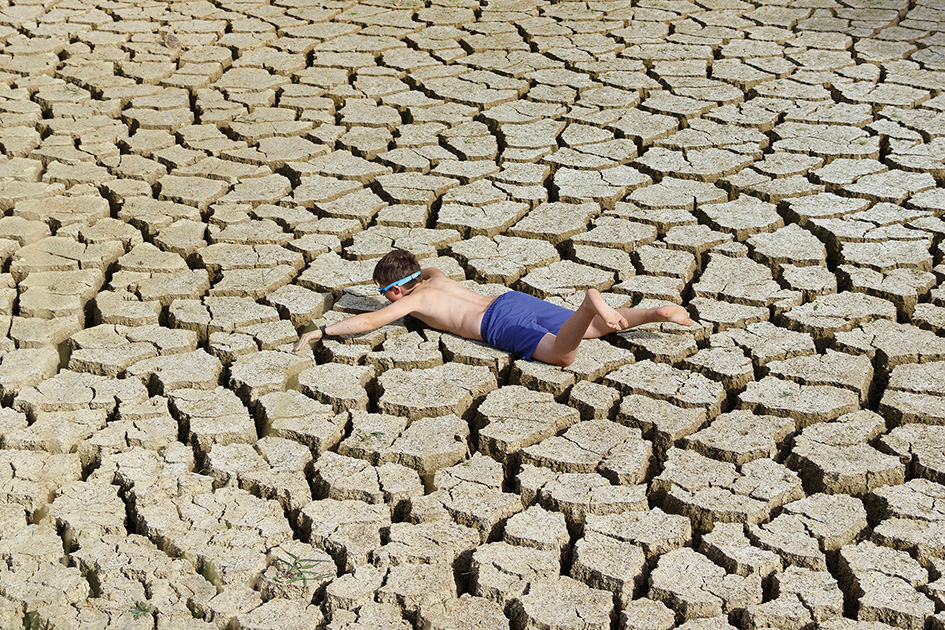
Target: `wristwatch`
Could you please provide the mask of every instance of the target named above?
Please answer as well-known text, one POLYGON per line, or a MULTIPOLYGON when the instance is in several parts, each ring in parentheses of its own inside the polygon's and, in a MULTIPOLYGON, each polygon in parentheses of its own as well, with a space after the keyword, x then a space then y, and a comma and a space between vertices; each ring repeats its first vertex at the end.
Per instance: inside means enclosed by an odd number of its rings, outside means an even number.
POLYGON ((323 325, 319 327, 322 337, 323 338, 327 337, 326 326, 327 325, 323 325))

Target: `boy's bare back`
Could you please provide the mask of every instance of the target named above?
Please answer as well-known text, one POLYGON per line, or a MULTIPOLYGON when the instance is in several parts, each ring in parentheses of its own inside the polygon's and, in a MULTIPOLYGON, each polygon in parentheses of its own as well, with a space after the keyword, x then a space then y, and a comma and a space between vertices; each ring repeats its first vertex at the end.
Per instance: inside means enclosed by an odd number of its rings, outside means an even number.
POLYGON ((479 295, 434 269, 424 269, 424 274, 429 273, 430 277, 412 289, 410 293, 386 308, 410 306, 409 314, 418 319, 431 328, 455 334, 470 339, 481 340, 480 327, 483 315, 495 298, 479 295))

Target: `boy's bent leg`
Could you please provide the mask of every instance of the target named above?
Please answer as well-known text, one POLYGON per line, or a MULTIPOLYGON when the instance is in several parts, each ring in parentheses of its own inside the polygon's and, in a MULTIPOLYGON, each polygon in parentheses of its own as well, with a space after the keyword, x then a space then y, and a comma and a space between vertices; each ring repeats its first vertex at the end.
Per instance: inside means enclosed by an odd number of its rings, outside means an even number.
MULTIPOLYGON (((601 316, 600 309, 602 305, 614 312, 618 320, 623 321, 622 316, 604 303, 598 291, 590 288, 585 295, 584 301, 574 314, 563 323, 556 334, 548 333, 541 339, 531 358, 550 364, 566 366, 573 362, 579 345, 595 318, 601 316)), ((606 310, 602 316, 609 316, 606 310)))
POLYGON ((677 305, 670 305, 652 309, 611 308, 597 290, 589 289, 580 307, 561 327, 556 334, 548 333, 541 339, 532 354, 532 358, 549 364, 567 366, 574 362, 579 344, 584 338, 597 338, 609 333, 652 322, 672 322, 687 326, 693 323, 685 309, 677 305))
MULTIPOLYGON (((678 305, 668 305, 652 309, 626 308, 613 309, 627 322, 625 328, 630 328, 648 323, 663 322, 671 322, 690 327, 693 323, 686 309, 678 305)), ((616 330, 600 316, 594 318, 586 333, 584 338, 599 338, 616 330)))
POLYGON ((554 347, 556 336, 550 332, 545 334, 531 354, 531 359, 537 361, 553 365, 567 365, 561 359, 560 355, 555 352, 554 347))

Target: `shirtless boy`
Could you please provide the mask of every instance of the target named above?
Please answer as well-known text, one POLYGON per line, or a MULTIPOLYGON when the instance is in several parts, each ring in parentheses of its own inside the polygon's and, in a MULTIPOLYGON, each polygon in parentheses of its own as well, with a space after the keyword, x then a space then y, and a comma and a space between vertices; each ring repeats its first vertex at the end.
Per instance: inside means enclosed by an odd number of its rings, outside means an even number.
POLYGON ((302 335, 294 350, 327 336, 356 334, 376 329, 410 314, 431 328, 452 333, 468 339, 484 341, 496 348, 513 353, 517 357, 562 366, 570 365, 574 360, 581 340, 600 337, 612 332, 651 322, 672 322, 687 326, 693 323, 682 306, 672 305, 651 309, 625 308, 615 309, 607 305, 597 290, 589 289, 576 312, 517 291, 508 292, 497 297, 487 297, 473 292, 434 268, 421 269, 414 255, 404 250, 393 250, 376 264, 373 275, 380 291, 392 304, 373 312, 362 313, 302 335))

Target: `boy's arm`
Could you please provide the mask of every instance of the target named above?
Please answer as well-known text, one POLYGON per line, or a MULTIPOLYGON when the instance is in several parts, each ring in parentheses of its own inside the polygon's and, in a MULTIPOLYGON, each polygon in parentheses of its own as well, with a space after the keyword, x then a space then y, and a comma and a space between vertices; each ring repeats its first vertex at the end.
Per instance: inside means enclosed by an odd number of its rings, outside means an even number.
MULTIPOLYGON (((325 333, 329 335, 346 335, 362 333, 377 329, 409 314, 414 311, 417 305, 417 298, 413 296, 407 296, 376 311, 358 314, 324 327, 325 333)), ((293 350, 297 351, 308 344, 320 340, 322 336, 321 328, 303 334, 293 350)))

